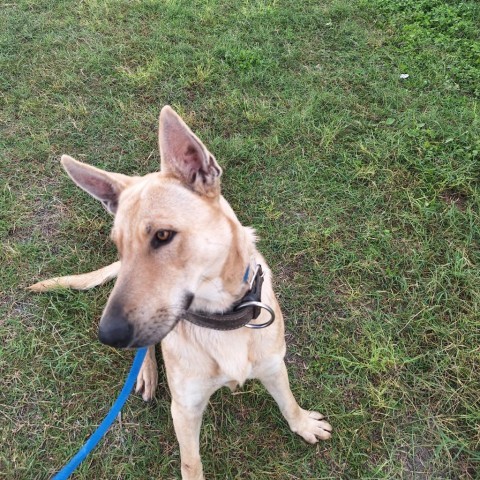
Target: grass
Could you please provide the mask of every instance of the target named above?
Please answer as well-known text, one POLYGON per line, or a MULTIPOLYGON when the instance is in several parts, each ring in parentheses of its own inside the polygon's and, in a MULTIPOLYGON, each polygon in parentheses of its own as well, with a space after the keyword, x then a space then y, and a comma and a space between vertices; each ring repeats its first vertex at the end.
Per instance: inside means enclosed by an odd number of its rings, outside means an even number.
MULTIPOLYGON (((34 280, 97 268, 116 258, 108 237, 111 221, 100 206, 73 186, 60 169, 58 158, 64 152, 101 167, 136 175, 157 169, 156 122, 161 105, 172 104, 212 150, 224 168, 224 193, 244 223, 257 228, 261 247, 276 274, 276 287, 287 319, 288 365, 295 394, 302 405, 327 413, 336 433, 332 441, 311 448, 289 431, 273 401, 258 383, 250 382, 237 396, 221 390, 213 396, 203 424, 201 446, 207 478, 296 479, 469 479, 478 478, 479 446, 479 191, 478 184, 480 141, 478 78, 479 7, 476 2, 311 0, 243 1, 48 1, 22 0, 0 4, 0 225, 1 245, 0 396, 0 479, 48 479, 77 449, 105 415, 130 366, 133 354, 104 348, 96 341, 96 325, 111 286, 88 292, 61 292, 35 297, 22 289, 34 280)), ((156 400, 150 405, 133 396, 101 445, 80 467, 75 478, 179 478, 179 454, 169 413, 169 396, 163 371, 156 400)))

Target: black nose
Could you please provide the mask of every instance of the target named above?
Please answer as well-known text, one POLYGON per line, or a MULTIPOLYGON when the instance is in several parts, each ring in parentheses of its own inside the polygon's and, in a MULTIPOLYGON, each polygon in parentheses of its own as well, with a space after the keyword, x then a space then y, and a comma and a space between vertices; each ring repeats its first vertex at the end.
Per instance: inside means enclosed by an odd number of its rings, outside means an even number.
POLYGON ((100 341, 105 344, 117 348, 125 348, 131 343, 133 335, 133 326, 128 321, 123 313, 122 308, 114 305, 113 305, 105 311, 103 315, 100 323, 98 336, 100 341))

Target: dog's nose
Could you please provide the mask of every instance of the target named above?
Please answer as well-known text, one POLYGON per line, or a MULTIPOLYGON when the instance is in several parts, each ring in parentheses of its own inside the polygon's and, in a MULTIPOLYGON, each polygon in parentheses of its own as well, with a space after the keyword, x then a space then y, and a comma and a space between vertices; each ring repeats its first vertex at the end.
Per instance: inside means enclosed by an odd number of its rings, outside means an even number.
POLYGON ((125 348, 131 343, 133 335, 133 327, 124 316, 122 309, 112 305, 113 308, 109 308, 103 315, 100 323, 98 336, 100 341, 105 344, 117 348, 125 348))
POLYGON ((100 341, 104 344, 117 348, 123 348, 127 347, 130 343, 132 339, 133 328, 128 322, 122 323, 119 322, 118 324, 114 323, 105 326, 100 324, 98 337, 100 341))

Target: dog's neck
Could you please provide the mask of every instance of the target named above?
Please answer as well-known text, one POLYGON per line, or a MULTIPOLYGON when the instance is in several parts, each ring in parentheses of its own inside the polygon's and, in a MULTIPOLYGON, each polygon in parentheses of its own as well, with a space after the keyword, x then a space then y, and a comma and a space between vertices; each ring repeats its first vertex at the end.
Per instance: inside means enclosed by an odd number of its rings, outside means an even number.
POLYGON ((255 271, 255 265, 254 256, 248 256, 249 261, 243 266, 242 270, 237 270, 234 274, 237 279, 236 285, 232 290, 232 286, 226 289, 226 283, 224 278, 220 275, 214 278, 206 278, 200 283, 191 306, 192 310, 202 311, 208 313, 220 313, 230 310, 232 306, 242 298, 250 288, 250 284, 255 271))
POLYGON ((221 206, 232 232, 231 244, 229 245, 228 254, 223 264, 218 266, 218 270, 203 277, 194 294, 194 298, 190 309, 210 313, 219 313, 227 311, 239 300, 243 297, 250 288, 250 283, 253 278, 257 261, 256 256, 255 235, 253 230, 240 224, 228 203, 224 201, 221 206))

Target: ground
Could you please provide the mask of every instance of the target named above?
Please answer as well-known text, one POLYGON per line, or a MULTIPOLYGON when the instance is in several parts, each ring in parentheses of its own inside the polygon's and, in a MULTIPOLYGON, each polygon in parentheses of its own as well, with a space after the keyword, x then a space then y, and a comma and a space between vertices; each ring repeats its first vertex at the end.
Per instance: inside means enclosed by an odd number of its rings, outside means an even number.
MULTIPOLYGON (((108 236, 111 220, 99 204, 71 184, 58 165, 63 152, 105 169, 141 175, 159 168, 156 138, 158 112, 165 103, 174 106, 215 155, 224 169, 224 193, 244 224, 254 226, 261 239, 259 245, 271 265, 286 320, 289 368, 293 391, 303 406, 325 412, 336 431, 332 440, 312 448, 290 432, 270 396, 254 381, 233 395, 226 389, 213 396, 202 427, 201 446, 207 479, 478 479, 479 425, 479 151, 480 8, 476 1, 401 0, 368 0, 177 1, 171 0, 23 1, 0 3, 0 234, 1 238, 0 349, 0 435, 0 479, 48 479, 73 454, 101 421, 121 387, 134 354, 100 346, 96 338, 97 322, 112 285, 89 291, 32 295, 23 289, 30 283, 54 275, 90 271, 117 258, 108 236)), ((162 365, 156 400, 148 405, 133 395, 105 439, 79 469, 76 479, 179 478, 179 454, 169 412, 169 397, 162 365)))

